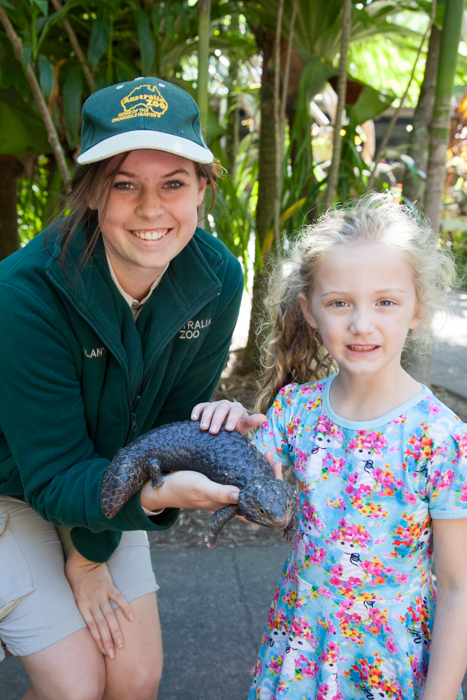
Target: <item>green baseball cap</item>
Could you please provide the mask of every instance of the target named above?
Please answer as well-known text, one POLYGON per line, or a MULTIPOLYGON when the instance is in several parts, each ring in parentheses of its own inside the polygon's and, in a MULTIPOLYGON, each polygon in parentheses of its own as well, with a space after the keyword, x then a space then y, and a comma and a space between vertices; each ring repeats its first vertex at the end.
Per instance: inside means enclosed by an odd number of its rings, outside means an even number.
POLYGON ((154 77, 147 77, 110 86, 93 93, 86 101, 82 111, 83 119, 82 130, 81 153, 76 161, 80 164, 90 164, 129 151, 144 149, 159 150, 181 156, 198 163, 211 163, 214 156, 207 146, 202 135, 199 110, 194 100, 187 92, 175 85, 154 77))

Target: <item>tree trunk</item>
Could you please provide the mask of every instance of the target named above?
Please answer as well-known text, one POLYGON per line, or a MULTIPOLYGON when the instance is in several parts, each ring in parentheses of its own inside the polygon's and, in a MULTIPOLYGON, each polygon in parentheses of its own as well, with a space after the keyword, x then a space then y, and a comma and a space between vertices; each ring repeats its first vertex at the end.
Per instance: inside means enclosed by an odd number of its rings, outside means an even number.
POLYGON ((0 158, 0 200, 3 204, 0 208, 0 260, 2 260, 20 248, 20 241, 18 233, 16 203, 17 205, 17 178, 22 172, 23 168, 21 162, 13 156, 3 155, 0 158))
POLYGON ((425 209, 434 230, 438 232, 441 216, 442 198, 444 189, 446 153, 449 139, 451 101, 458 54, 458 48, 463 18, 464 0, 446 0, 444 20, 441 37, 436 86, 436 94, 430 133, 430 146, 425 198, 425 209))
MULTIPOLYGON (((265 238, 272 224, 274 213, 274 200, 276 184, 275 179, 275 166, 276 156, 273 83, 273 75, 270 69, 270 65, 273 47, 273 37, 267 35, 263 40, 263 67, 261 83, 261 125, 259 143, 258 199, 256 211, 256 234, 257 240, 256 251, 261 250, 265 238)), ((245 372, 252 371, 258 367, 259 356, 256 331, 262 319, 261 312, 263 297, 266 290, 268 277, 267 267, 267 260, 261 261, 255 260, 258 265, 255 273, 249 331, 247 346, 244 353, 243 363, 245 372)))
POLYGON ((209 46, 210 24, 211 4, 211 0, 200 0, 198 12, 198 64, 197 87, 197 101, 200 113, 201 123, 203 134, 206 135, 206 129, 208 109, 209 46))
MULTIPOLYGON (((433 25, 431 32, 426 61, 424 76, 416 109, 413 120, 413 129, 410 136, 408 155, 413 158, 416 168, 426 173, 428 165, 430 128, 435 101, 436 78, 439 55, 441 32, 439 28, 433 25)), ((408 169, 404 176, 403 193, 404 197, 421 208, 424 200, 426 179, 419 176, 415 181, 408 169)))
POLYGON ((341 133, 343 112, 345 108, 347 87, 347 74, 348 54, 350 42, 351 12, 351 0, 344 0, 343 7, 341 48, 338 78, 338 88, 337 90, 338 98, 333 137, 333 149, 331 165, 329 172, 325 203, 325 209, 330 208, 333 204, 337 191, 337 187, 341 153, 341 146, 342 138, 341 133))

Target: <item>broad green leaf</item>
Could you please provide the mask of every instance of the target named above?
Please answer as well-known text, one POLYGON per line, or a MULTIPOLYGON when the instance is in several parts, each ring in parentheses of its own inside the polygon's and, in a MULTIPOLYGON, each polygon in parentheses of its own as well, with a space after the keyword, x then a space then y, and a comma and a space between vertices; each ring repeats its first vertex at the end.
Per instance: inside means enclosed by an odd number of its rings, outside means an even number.
POLYGON ((105 12, 100 12, 97 16, 92 28, 88 51, 88 61, 92 69, 96 67, 107 48, 110 35, 110 20, 105 12))
POLYGON ((17 8, 15 8, 6 0, 0 0, 0 5, 6 8, 7 9, 14 10, 17 8))
POLYGON ((361 124, 370 119, 374 118, 385 110, 395 99, 395 95, 390 91, 378 91, 368 85, 364 85, 361 93, 356 103, 348 109, 348 115, 352 126, 361 124))
POLYGON ((134 14, 137 26, 140 46, 141 58, 142 76, 150 75, 155 56, 155 47, 153 38, 151 34, 149 20, 146 14, 139 8, 135 10, 134 14))
POLYGON ((48 2, 45 0, 33 0, 33 4, 37 5, 44 15, 45 16, 49 15, 48 14, 48 2))
POLYGON ((39 71, 40 84, 43 95, 46 101, 48 100, 52 92, 54 85, 54 70, 53 66, 50 62, 44 55, 40 55, 38 59, 39 71))
POLYGON ((74 147, 78 140, 78 132, 80 120, 81 105, 82 72, 79 64, 72 64, 68 70, 63 87, 63 115, 66 131, 67 139, 70 147, 74 147))
POLYGON ((21 61, 24 71, 26 71, 30 63, 31 59, 32 51, 32 47, 30 43, 29 42, 25 42, 23 46, 22 60, 21 61))
POLYGON ((20 157, 28 153, 45 154, 50 152, 51 148, 48 142, 46 129, 40 116, 24 102, 19 93, 12 89, 6 90, 0 88, 0 153, 20 157))

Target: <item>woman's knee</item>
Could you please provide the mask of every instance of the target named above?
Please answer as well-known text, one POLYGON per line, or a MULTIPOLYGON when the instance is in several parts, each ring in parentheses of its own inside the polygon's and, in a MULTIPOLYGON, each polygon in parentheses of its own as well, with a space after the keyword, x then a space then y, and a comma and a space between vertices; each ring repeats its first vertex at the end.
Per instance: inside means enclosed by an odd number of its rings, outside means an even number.
MULTIPOLYGON (((135 663, 125 673, 111 674, 107 673, 107 685, 103 700, 156 700, 162 673, 162 664, 146 665, 135 663)), ((118 661, 118 653, 115 661, 118 661)))
POLYGON ((105 691, 106 679, 106 671, 104 659, 87 630, 83 629, 40 651, 20 659, 28 674, 38 700, 102 700, 105 691))

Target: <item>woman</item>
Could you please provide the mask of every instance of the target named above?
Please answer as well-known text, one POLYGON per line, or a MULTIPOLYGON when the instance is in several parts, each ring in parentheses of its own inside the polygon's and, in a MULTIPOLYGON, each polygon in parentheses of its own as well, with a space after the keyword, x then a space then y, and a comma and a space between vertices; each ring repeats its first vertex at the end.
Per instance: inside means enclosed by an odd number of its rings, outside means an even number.
MULTIPOLYGON (((162 530, 174 524, 180 507, 214 510, 237 500, 238 488, 214 484, 201 475, 189 472, 170 474, 155 492, 148 482, 111 521, 106 519, 99 506, 100 481, 109 462, 118 449, 157 425, 189 418, 193 405, 209 400, 225 363, 243 289, 243 276, 237 259, 216 239, 197 227, 197 209, 202 203, 208 182, 214 188, 216 172, 212 156, 201 135, 198 107, 184 90, 156 78, 144 78, 100 90, 88 99, 83 109, 82 151, 68 202, 69 214, 0 265, 1 386, 0 409, 0 636, 6 649, 20 658, 33 684, 24 698, 54 700, 155 699, 162 667, 162 648, 153 576, 145 530, 162 530), (64 572, 63 554, 56 527, 71 527, 70 551, 64 572)), ((228 422, 245 432, 255 424, 238 405, 228 415, 228 422)), ((202 419, 214 433, 227 412, 219 409, 216 418, 202 419)))

